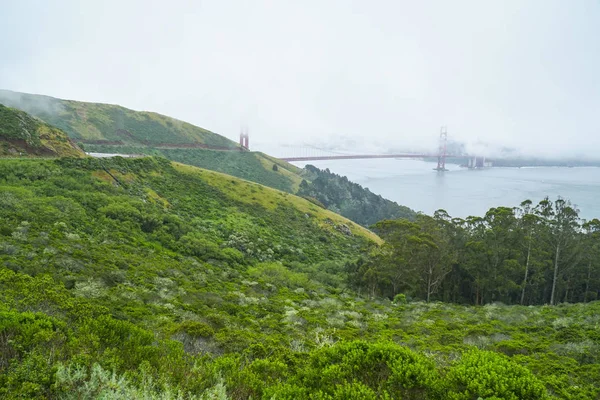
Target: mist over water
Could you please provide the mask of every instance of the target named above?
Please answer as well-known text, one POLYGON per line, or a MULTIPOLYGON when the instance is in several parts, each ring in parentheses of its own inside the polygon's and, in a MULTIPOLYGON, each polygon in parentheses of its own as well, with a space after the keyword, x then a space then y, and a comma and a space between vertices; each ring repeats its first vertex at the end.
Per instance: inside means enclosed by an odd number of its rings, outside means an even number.
MULTIPOLYGON (((435 172, 433 163, 416 160, 374 159, 376 160, 353 160, 313 161, 309 163, 321 169, 329 168, 331 172, 348 177, 352 181, 358 183, 374 192, 398 203, 431 215, 436 209, 445 209, 452 217, 482 216, 490 207, 505 206, 511 207, 518 206, 524 199, 530 199, 535 203, 547 196, 554 200, 558 196, 571 200, 580 210, 580 217, 588 220, 600 216, 600 168, 533 167, 529 168, 495 168, 480 170, 469 170, 451 164, 447 165, 448 171, 441 173, 435 172)), ((306 163, 293 163, 302 168, 306 163)))

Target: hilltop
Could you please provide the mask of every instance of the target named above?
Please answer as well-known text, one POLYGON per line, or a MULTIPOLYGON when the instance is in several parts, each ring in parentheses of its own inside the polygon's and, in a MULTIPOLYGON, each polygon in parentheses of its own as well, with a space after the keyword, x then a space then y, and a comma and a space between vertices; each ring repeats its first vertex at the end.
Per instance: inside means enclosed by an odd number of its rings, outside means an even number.
POLYGON ((4 106, 0 103, 0 156, 34 156, 57 157, 69 156, 74 157, 81 157, 85 156, 84 152, 70 140, 66 133, 35 118, 22 111, 4 106))
POLYGON ((236 143, 222 136, 191 124, 153 112, 135 111, 116 105, 65 100, 47 96, 0 90, 0 104, 20 109, 46 122, 63 130, 74 140, 79 143, 88 144, 135 145, 145 147, 167 147, 235 149, 239 147, 236 143))

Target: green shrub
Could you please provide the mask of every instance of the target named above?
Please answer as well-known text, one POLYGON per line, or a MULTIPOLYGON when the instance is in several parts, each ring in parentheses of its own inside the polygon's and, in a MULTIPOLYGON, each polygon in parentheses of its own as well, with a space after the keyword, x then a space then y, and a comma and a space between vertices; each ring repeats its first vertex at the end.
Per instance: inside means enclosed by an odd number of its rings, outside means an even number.
POLYGON ((196 321, 184 321, 179 326, 179 330, 184 332, 193 337, 212 337, 215 333, 213 328, 208 324, 196 321))
POLYGON ((406 294, 400 293, 396 295, 395 295, 393 300, 394 304, 406 304, 407 302, 406 294))
POLYGON ((337 344, 331 347, 318 350, 312 354, 308 367, 302 374, 305 385, 312 391, 320 390, 324 393, 335 396, 337 385, 351 385, 347 390, 372 392, 381 394, 388 393, 391 397, 420 399, 438 394, 440 378, 433 362, 422 355, 392 343, 369 343, 358 341, 337 344))
POLYGON ((467 400, 479 398, 484 399, 502 399, 509 400, 532 399, 549 399, 543 384, 526 368, 515 363, 505 356, 493 352, 474 350, 462 355, 460 360, 449 371, 446 377, 448 388, 447 398, 454 400, 467 400))

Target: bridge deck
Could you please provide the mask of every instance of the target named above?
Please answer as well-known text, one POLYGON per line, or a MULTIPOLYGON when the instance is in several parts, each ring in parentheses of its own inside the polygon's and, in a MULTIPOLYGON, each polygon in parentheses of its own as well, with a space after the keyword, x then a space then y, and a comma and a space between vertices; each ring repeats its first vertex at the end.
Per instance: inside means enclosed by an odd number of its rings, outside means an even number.
MULTIPOLYGON (((401 158, 436 158, 439 156, 436 154, 385 154, 383 155, 349 155, 327 156, 289 157, 280 159, 288 162, 305 161, 335 160, 367 159, 401 158)), ((446 158, 467 158, 470 156, 464 156, 446 155, 446 158)))

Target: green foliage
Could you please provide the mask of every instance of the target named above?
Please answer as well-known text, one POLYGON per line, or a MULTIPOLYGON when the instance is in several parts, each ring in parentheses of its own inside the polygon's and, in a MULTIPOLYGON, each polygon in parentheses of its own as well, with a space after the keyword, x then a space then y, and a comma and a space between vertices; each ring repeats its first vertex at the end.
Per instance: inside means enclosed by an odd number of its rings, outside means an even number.
POLYGON ((309 181, 304 180, 299 187, 298 195, 314 198, 327 208, 340 214, 364 226, 369 226, 381 220, 401 218, 414 219, 416 215, 414 211, 373 193, 359 185, 351 182, 347 178, 331 173, 328 169, 322 170, 308 164, 306 168, 309 181))
POLYGON ((84 154, 68 137, 65 133, 32 117, 25 112, 15 109, 6 107, 0 103, 0 156, 4 156, 19 157, 24 156, 44 156, 48 157, 65 156, 84 156, 84 154))
POLYGON ((295 181, 301 179, 290 164, 286 163, 282 166, 278 166, 278 172, 268 166, 272 162, 261 153, 243 151, 219 151, 206 149, 180 148, 155 148, 121 145, 117 146, 90 144, 86 147, 96 152, 128 154, 136 154, 159 155, 174 161, 227 174, 291 193, 296 186, 295 181), (287 174, 281 173, 287 170, 287 174))
POLYGON ((186 321, 181 323, 179 329, 184 332, 193 337, 212 337, 214 334, 214 329, 208 324, 196 321, 186 321))
MULTIPOLYGON (((350 399, 543 398, 596 399, 600 394, 600 361, 600 301, 546 306, 509 306, 496 302, 473 306, 435 302, 457 291, 446 281, 424 303, 426 270, 408 268, 439 263, 438 272, 460 288, 480 260, 511 259, 526 254, 529 235, 514 242, 510 236, 521 229, 503 209, 485 216, 486 226, 473 222, 472 230, 463 230, 443 214, 377 225, 389 243, 377 246, 371 233, 301 198, 227 176, 148 157, 136 159, 1 160, 0 165, 0 398, 68 398, 233 399, 350 399), (394 302, 378 295, 381 289, 389 290, 393 264, 405 268, 396 282, 400 290, 394 302), (364 284, 375 281, 375 296, 362 285, 348 285, 347 273, 354 277, 365 270, 364 284), (510 242, 524 244, 520 253, 504 251, 510 242), (454 273, 467 254, 471 261, 458 277, 454 273), (344 223, 351 227, 351 236, 335 229, 344 223), (449 250, 470 239, 457 255, 449 250), (443 261, 453 266, 446 276, 443 261), (412 284, 406 292, 403 279, 412 284)), ((585 243, 580 265, 563 269, 566 277, 587 276, 589 260, 594 273, 596 224, 589 224, 580 232, 585 243)), ((546 244, 532 247, 529 282, 536 287, 550 231, 538 235, 546 244)), ((492 293, 501 280, 491 274, 478 282, 492 293)), ((501 273, 510 278, 513 263, 498 262, 501 273)), ((589 293, 596 287, 590 278, 589 293)))
POLYGON ((395 295, 393 299, 394 304, 405 304, 407 303, 407 299, 405 294, 401 293, 399 293, 395 295))
POLYGON ((543 384, 527 369, 511 361, 504 356, 495 353, 482 351, 472 351, 463 355, 460 361, 450 369, 446 378, 448 383, 452 389, 447 394, 447 399, 466 400, 475 398, 516 400, 523 399, 549 399, 543 384))
POLYGON ((265 263, 249 269, 248 272, 249 276, 262 282, 280 287, 284 286, 292 289, 301 288, 309 289, 311 285, 310 280, 306 274, 299 273, 291 271, 282 265, 277 263, 265 263))
POLYGON ((422 399, 436 397, 440 378, 433 362, 422 355, 400 346, 389 343, 382 343, 370 344, 363 342, 349 342, 318 350, 313 354, 307 367, 301 372, 302 376, 301 381, 311 391, 319 390, 336 398, 342 393, 352 394, 351 396, 366 396, 370 398, 371 394, 384 397, 422 399), (339 385, 346 387, 340 392, 339 385))
POLYGON ((567 201, 560 198, 553 202, 546 198, 534 207, 530 201, 526 201, 518 208, 499 207, 490 209, 484 217, 452 218, 443 210, 437 211, 433 217, 419 214, 414 221, 400 220, 381 221, 371 227, 387 242, 383 246, 348 266, 350 284, 360 290, 367 290, 372 296, 379 294, 393 298, 398 292, 427 301, 438 300, 476 304, 499 302, 507 304, 539 304, 593 300, 600 289, 600 222, 596 219, 583 223, 579 219, 577 210, 567 201))
POLYGON ((31 146, 38 147, 42 144, 41 143, 39 136, 35 135, 39 122, 25 113, 12 108, 6 107, 0 104, 0 126, 2 127, 0 131, 3 138, 8 139, 19 139, 24 141, 31 146))
POLYGON ((58 398, 66 400, 85 399, 111 399, 120 400, 139 399, 162 400, 179 400, 183 399, 198 400, 228 400, 224 385, 220 382, 213 387, 208 389, 201 395, 188 394, 173 388, 167 384, 159 384, 143 368, 140 373, 141 384, 137 385, 125 376, 104 370, 99 364, 93 364, 88 373, 88 368, 75 365, 66 365, 60 364, 56 372, 56 382, 53 388, 58 398))

